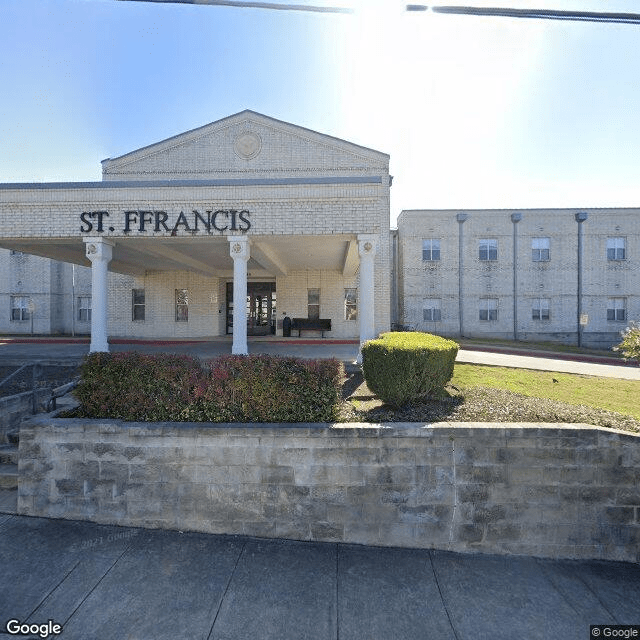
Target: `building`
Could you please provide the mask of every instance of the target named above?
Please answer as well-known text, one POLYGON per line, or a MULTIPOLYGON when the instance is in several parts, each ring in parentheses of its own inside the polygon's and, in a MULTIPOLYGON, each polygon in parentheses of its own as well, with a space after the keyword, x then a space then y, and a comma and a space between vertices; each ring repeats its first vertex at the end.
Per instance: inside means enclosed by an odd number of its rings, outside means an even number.
POLYGON ((425 210, 403 211, 396 230, 390 231, 390 194, 389 155, 248 111, 243 112, 102 163, 102 182, 82 183, 0 184, 0 299, 0 333, 92 333, 91 350, 108 350, 107 337, 166 338, 206 337, 233 334, 233 353, 247 353, 247 335, 282 333, 284 318, 317 318, 331 321, 330 337, 366 340, 396 324, 443 335, 562 342, 600 347, 610 347, 630 320, 640 320, 640 209, 425 210))
POLYGON ((532 209, 528 210, 403 211, 398 220, 398 230, 394 238, 398 276, 398 320, 417 329, 445 335, 539 341, 551 341, 605 348, 619 341, 621 332, 631 320, 640 320, 640 209, 532 209))
POLYGON ((284 318, 318 318, 330 320, 332 337, 366 339, 389 329, 390 286, 389 223, 389 155, 251 112, 246 111, 102 163, 103 181, 89 183, 0 184, 0 246, 4 247, 1 266, 5 274, 0 331, 7 333, 91 331, 91 350, 107 350, 107 336, 164 337, 183 338, 233 334, 233 353, 247 353, 246 335, 281 332, 284 318), (50 258, 59 262, 44 262, 20 254, 50 258), (247 305, 234 305, 234 300, 247 298, 247 305), (85 269, 61 265, 59 261, 79 265, 85 269))

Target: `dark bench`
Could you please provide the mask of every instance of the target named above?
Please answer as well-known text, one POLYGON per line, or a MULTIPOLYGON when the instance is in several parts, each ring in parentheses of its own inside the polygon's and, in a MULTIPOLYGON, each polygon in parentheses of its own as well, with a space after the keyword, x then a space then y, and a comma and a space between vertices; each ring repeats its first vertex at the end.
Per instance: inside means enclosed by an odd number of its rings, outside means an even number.
POLYGON ((300 337, 302 330, 308 330, 321 331, 324 339, 324 331, 331 331, 331 319, 322 319, 300 318, 292 318, 291 330, 298 330, 298 336, 300 337))

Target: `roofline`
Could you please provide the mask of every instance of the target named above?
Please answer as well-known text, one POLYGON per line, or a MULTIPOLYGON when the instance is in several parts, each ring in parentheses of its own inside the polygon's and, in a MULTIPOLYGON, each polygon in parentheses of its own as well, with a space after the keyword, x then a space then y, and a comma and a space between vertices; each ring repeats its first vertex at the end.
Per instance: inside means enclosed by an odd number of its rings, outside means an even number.
POLYGON ((221 123, 244 114, 251 114, 281 124, 289 126, 323 137, 364 150, 365 151, 379 155, 389 160, 391 156, 386 153, 333 136, 326 134, 295 124, 248 109, 236 113, 175 135, 142 147, 113 158, 107 158, 101 161, 103 165, 107 162, 115 162, 126 158, 152 148, 195 133, 199 131, 221 123))
POLYGON ((198 180, 116 181, 74 182, 27 183, 0 183, 0 190, 12 190, 105 189, 169 187, 215 187, 238 186, 314 185, 333 184, 384 184, 383 176, 334 176, 312 177, 268 178, 237 178, 198 180))
POLYGON ((399 218, 402 214, 419 213, 489 213, 502 212, 506 213, 519 212, 548 211, 560 211, 565 212, 609 210, 626 210, 631 211, 636 210, 640 211, 640 205, 636 206, 628 206, 622 207, 618 206, 596 207, 592 206, 584 207, 522 207, 500 208, 484 208, 480 209, 464 208, 424 209, 410 209, 402 210, 398 215, 399 218))

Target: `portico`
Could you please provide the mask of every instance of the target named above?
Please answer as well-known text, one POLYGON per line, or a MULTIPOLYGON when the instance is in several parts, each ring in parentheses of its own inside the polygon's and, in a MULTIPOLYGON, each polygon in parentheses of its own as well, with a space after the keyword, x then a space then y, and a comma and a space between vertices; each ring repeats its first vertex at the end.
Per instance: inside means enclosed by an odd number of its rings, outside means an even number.
POLYGON ((284 317, 309 317, 317 313, 332 320, 332 337, 366 340, 389 328, 390 300, 389 243, 389 178, 388 155, 247 111, 114 159, 104 161, 102 182, 11 185, 0 185, 0 246, 91 267, 91 351, 108 351, 108 337, 198 337, 233 333, 233 353, 247 354, 247 329, 281 333, 284 317))

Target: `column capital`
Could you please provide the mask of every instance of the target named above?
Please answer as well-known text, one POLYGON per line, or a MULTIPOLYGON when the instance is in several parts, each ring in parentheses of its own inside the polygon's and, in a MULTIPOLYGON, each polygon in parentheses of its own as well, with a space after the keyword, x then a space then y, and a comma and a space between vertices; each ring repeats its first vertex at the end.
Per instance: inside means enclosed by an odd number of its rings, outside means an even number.
POLYGON ((376 255, 378 237, 374 234, 358 234, 357 238, 358 244, 358 249, 360 257, 363 258, 370 256, 372 257, 376 255))
POLYGON ((101 237, 86 237, 82 239, 85 244, 85 256, 92 262, 95 260, 103 260, 110 261, 112 257, 112 250, 116 243, 111 240, 101 237))
POLYGON ((228 236, 227 238, 229 242, 230 256, 234 259, 241 259, 247 261, 250 256, 250 246, 249 239, 245 236, 228 236))

